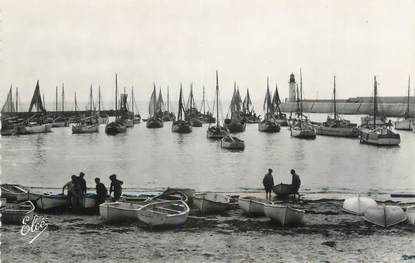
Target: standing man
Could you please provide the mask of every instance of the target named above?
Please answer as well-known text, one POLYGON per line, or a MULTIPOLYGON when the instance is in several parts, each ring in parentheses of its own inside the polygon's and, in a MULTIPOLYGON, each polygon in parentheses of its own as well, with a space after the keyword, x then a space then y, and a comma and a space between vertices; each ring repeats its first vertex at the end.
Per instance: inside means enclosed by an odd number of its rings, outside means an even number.
POLYGON ((86 182, 84 178, 85 174, 82 172, 80 172, 79 177, 79 181, 81 188, 83 194, 86 194, 87 190, 86 182))
POLYGON ((301 181, 299 175, 297 174, 296 173, 294 169, 291 170, 292 178, 292 193, 294 194, 298 194, 298 191, 301 185, 301 181))
POLYGON ((96 202, 97 206, 98 206, 103 203, 104 203, 107 197, 108 191, 107 193, 107 189, 104 184, 100 182, 100 178, 96 177, 98 178, 95 178, 96 186, 96 191, 97 197, 96 202))
POLYGON ((110 181, 111 179, 110 192, 110 196, 113 191, 114 193, 114 201, 116 201, 120 199, 122 192, 122 186, 123 182, 117 179, 115 174, 114 174, 109 177, 110 181))
POLYGON ((271 200, 271 195, 272 189, 274 185, 274 182, 272 174, 272 170, 270 167, 268 170, 268 173, 264 176, 263 181, 264 188, 266 193, 266 200, 271 200))

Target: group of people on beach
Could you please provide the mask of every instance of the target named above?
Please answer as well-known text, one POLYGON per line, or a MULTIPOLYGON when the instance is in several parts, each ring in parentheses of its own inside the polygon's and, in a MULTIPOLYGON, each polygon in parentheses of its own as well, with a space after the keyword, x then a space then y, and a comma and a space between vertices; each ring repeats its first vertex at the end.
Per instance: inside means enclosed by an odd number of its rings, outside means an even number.
MULTIPOLYGON (((274 181, 272 173, 274 171, 270 168, 269 167, 268 172, 265 176, 264 175, 263 182, 264 187, 266 194, 266 200, 271 200, 271 195, 274 185, 274 181)), ((298 191, 301 185, 301 181, 299 176, 294 169, 291 169, 292 180, 290 193, 293 194, 298 194, 298 191)))
MULTIPOLYGON (((78 209, 82 207, 82 201, 87 192, 86 180, 84 179, 85 175, 85 172, 80 172, 79 176, 73 175, 71 177, 71 181, 65 184, 62 189, 62 194, 67 188, 67 193, 68 207, 72 209, 78 209)), ((111 182, 109 194, 106 186, 101 182, 100 178, 96 177, 95 179, 96 187, 96 205, 98 206, 104 202, 113 193, 113 200, 116 201, 120 199, 122 192, 122 188, 123 182, 117 179, 116 175, 113 174, 109 176, 111 182)))

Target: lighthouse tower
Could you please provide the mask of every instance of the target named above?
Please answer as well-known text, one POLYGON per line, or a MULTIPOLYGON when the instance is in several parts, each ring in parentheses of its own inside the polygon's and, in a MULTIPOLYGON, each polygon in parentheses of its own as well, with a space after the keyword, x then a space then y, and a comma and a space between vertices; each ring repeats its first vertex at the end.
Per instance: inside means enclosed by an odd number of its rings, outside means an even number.
POLYGON ((293 73, 291 73, 289 83, 289 93, 288 102, 295 102, 296 100, 296 84, 295 77, 293 73))

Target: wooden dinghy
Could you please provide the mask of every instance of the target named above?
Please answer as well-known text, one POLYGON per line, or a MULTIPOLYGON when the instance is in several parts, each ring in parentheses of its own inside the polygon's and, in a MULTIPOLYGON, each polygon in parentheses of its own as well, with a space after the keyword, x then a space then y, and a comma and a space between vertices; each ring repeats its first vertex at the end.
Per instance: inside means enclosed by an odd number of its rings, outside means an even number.
POLYGON ((67 206, 67 196, 63 194, 40 194, 30 193, 29 196, 30 201, 34 202, 37 208, 41 210, 48 210, 62 208, 66 206, 67 206))
POLYGON ((305 213, 305 211, 291 207, 287 205, 267 204, 264 207, 264 212, 266 216, 270 218, 274 221, 284 226, 287 225, 291 225, 300 224, 303 222, 303 218, 305 213))
POLYGON ((266 200, 255 197, 251 197, 250 196, 246 197, 238 198, 238 203, 239 207, 243 210, 245 214, 250 215, 265 215, 264 210, 264 206, 267 204, 271 204, 271 202, 266 200))
POLYGON ((274 186, 273 188, 273 192, 279 197, 286 197, 290 195, 290 194, 294 194, 293 191, 292 185, 290 184, 285 184, 281 183, 279 184, 274 186))
POLYGON ((27 200, 27 194, 28 192, 23 186, 15 184, 2 184, 1 186, 0 184, 1 192, 1 196, 2 198, 6 198, 8 200, 15 200, 20 201, 27 200))
POLYGON ((366 211, 364 215, 364 219, 369 222, 376 225, 384 227, 387 227, 392 226, 398 224, 407 220, 407 216, 403 210, 398 206, 388 206, 384 205, 382 206, 375 206, 369 207, 366 211))
POLYGON ((1 218, 2 225, 3 224, 17 224, 21 225, 25 217, 28 217, 28 221, 32 218, 34 213, 35 207, 31 201, 27 201, 17 204, 6 204, 4 207, 0 208, 1 218))
POLYGON ((343 210, 346 212, 353 214, 360 215, 364 215, 365 212, 369 207, 377 205, 376 201, 371 198, 367 197, 366 197, 356 196, 358 197, 354 197, 346 199, 343 204, 343 210))
POLYGON ((139 220, 151 226, 174 226, 183 224, 187 220, 188 216, 190 210, 186 202, 180 200, 178 201, 166 201, 152 202, 148 204, 141 207, 137 212, 137 216, 139 220))
POLYGON ((140 203, 120 202, 107 202, 99 205, 99 213, 101 218, 108 222, 125 221, 134 220, 138 220, 137 213, 137 211, 144 205, 140 203))
POLYGON ((199 209, 202 214, 212 214, 221 213, 225 211, 230 208, 230 202, 229 198, 223 195, 215 193, 207 193, 203 194, 196 194, 193 198, 193 204, 199 209))
POLYGON ((415 206, 411 206, 406 209, 406 213, 408 220, 409 223, 413 225, 415 225, 415 206))

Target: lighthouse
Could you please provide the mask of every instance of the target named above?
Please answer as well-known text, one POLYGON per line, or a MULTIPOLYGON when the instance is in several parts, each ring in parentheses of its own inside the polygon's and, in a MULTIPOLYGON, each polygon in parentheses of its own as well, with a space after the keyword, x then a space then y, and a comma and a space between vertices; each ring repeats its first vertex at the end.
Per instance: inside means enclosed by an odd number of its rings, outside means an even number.
POLYGON ((289 81, 289 93, 288 102, 295 102, 296 100, 296 84, 295 77, 293 73, 291 73, 289 81))

